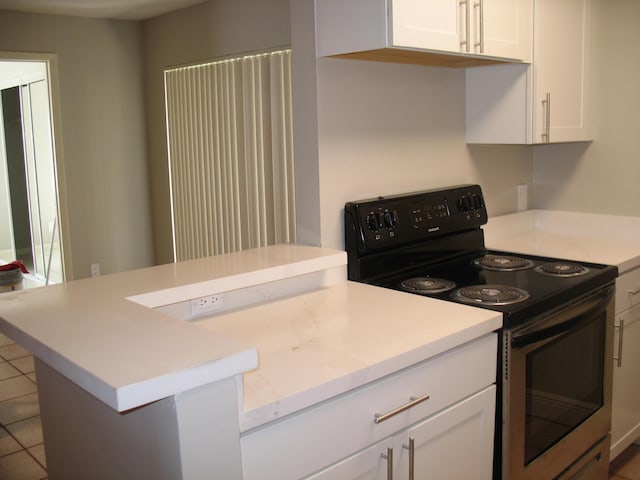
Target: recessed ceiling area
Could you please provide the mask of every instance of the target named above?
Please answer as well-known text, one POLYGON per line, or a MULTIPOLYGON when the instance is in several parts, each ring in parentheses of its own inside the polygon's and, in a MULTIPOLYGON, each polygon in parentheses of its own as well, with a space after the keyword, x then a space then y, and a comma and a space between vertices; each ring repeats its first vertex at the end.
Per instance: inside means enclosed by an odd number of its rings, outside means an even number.
POLYGON ((142 20, 204 2, 204 0, 0 0, 0 10, 9 10, 34 13, 77 16, 99 18, 108 18, 128 20, 142 20))

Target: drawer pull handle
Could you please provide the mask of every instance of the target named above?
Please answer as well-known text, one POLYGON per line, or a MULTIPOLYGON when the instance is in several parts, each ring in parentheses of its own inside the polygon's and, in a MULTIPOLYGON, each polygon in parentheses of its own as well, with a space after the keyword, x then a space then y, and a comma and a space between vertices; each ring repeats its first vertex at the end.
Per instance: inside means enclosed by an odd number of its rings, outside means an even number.
POLYGON ((627 291, 630 295, 634 296, 640 293, 640 289, 635 289, 637 290, 627 290, 627 291))
POLYGON ((387 453, 385 454, 381 454, 381 457, 387 460, 387 480, 393 480, 393 448, 389 447, 387 449, 387 453))
POLYGON ((374 422, 377 424, 382 422, 412 407, 429 399, 431 397, 427 394, 419 397, 410 397, 411 401, 395 409, 384 414, 374 414, 374 422))

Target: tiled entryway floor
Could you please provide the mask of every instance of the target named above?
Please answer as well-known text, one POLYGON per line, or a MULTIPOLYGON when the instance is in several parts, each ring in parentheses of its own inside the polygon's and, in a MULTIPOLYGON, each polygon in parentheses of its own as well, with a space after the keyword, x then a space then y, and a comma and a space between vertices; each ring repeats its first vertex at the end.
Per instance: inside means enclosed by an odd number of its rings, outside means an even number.
POLYGON ((32 355, 6 336, 0 334, 0 480, 41 480, 47 478, 46 465, 37 394, 37 388, 32 355))
MULTIPOLYGON (((40 480, 47 479, 46 465, 37 394, 37 388, 32 355, 6 336, 0 333, 0 480, 40 480)), ((632 445, 629 449, 621 454, 611 466, 609 480, 640 480, 640 446, 632 445)))

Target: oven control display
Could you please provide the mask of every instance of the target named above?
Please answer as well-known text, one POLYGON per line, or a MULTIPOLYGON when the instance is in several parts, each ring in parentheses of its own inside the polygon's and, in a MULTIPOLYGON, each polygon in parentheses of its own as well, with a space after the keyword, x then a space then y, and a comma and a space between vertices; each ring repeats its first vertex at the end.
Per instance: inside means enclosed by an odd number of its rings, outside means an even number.
POLYGON ((447 200, 445 199, 439 202, 421 203, 417 203, 411 206, 411 211, 413 227, 417 229, 423 228, 434 229, 439 229, 438 225, 447 220, 451 217, 451 212, 447 200))
POLYGON ((356 202, 346 202, 345 207, 345 242, 352 251, 372 252, 394 247, 398 247, 438 236, 479 227, 487 221, 487 214, 479 185, 463 185, 452 189, 430 190, 403 195, 373 198, 356 202))

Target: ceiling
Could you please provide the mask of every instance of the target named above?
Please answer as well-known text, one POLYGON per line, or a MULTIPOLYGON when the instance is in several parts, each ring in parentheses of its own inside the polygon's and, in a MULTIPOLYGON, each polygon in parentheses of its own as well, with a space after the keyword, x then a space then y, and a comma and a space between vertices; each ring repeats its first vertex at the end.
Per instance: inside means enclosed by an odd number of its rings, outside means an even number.
POLYGON ((100 18, 108 18, 130 20, 142 20, 204 2, 206 0, 0 0, 0 9, 36 13, 78 16, 100 18))

